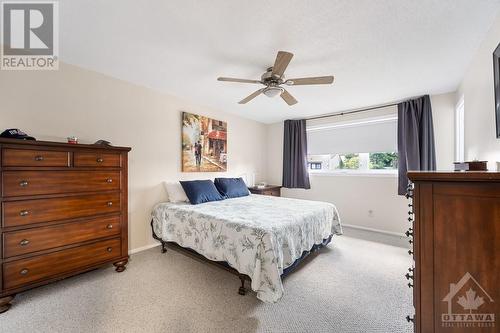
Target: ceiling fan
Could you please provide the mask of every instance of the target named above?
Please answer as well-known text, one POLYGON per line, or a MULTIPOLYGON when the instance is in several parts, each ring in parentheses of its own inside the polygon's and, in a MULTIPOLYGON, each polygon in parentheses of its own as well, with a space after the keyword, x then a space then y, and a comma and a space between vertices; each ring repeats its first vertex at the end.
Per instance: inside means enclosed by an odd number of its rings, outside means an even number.
POLYGON ((216 80, 221 81, 244 83, 263 84, 265 87, 256 91, 239 102, 239 104, 245 104, 261 94, 263 94, 269 97, 274 97, 279 94, 284 101, 290 106, 296 104, 298 101, 284 88, 280 85, 294 86, 301 85, 332 84, 334 80, 333 76, 312 77, 291 79, 285 79, 284 73, 293 56, 292 52, 278 51, 275 62, 273 66, 268 68, 266 72, 262 75, 260 80, 241 79, 225 77, 220 77, 216 80))

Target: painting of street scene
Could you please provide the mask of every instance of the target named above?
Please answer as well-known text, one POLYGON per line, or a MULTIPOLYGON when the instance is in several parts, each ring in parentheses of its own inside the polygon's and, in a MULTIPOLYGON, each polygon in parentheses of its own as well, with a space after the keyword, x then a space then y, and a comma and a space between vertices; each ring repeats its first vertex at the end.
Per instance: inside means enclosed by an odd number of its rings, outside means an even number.
POLYGON ((182 172, 222 172, 227 170, 227 123, 191 113, 183 112, 182 117, 182 172))

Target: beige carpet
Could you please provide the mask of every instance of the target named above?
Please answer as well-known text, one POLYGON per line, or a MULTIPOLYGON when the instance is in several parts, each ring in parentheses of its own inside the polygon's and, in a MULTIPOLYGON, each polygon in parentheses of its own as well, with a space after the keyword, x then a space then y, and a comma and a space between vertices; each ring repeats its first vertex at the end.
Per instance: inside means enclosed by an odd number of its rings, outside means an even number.
POLYGON ((236 293, 240 282, 236 276, 207 264, 198 262, 172 250, 164 255, 156 248, 133 255, 127 270, 119 275, 111 268, 94 271, 50 285, 29 291, 18 295, 11 310, 0 316, 0 332, 382 332, 411 332, 411 327, 405 320, 405 316, 412 312, 410 291, 403 276, 411 261, 405 249, 359 239, 341 236, 303 267, 285 279, 285 296, 277 304, 265 304, 256 299, 253 293, 241 297, 236 293))

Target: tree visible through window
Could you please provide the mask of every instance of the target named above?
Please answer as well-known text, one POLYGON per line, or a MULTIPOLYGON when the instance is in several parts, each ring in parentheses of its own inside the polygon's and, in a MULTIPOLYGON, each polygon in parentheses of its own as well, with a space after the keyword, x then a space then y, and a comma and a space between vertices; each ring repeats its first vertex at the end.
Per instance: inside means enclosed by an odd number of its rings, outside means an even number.
POLYGON ((381 153, 370 153, 369 158, 369 169, 397 169, 398 165, 398 158, 397 153, 393 152, 387 153, 388 152, 383 152, 381 153))
POLYGON ((346 155, 342 155, 338 156, 340 157, 338 168, 339 169, 359 169, 360 160, 359 159, 359 154, 344 154, 346 155))

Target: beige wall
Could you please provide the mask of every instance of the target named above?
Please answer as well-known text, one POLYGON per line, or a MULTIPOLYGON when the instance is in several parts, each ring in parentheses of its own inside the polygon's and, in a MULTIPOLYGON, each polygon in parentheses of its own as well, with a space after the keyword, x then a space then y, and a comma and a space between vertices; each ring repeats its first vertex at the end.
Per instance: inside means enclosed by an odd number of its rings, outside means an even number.
POLYGON ((456 93, 449 93, 447 94, 435 95, 431 96, 431 103, 433 111, 434 134, 435 136, 437 168, 439 170, 453 170, 454 154, 454 119, 456 100, 456 93))
POLYGON ((476 159, 489 161, 488 168, 491 170, 496 170, 495 162, 500 161, 500 139, 496 139, 495 118, 495 107, 492 53, 500 42, 500 16, 498 16, 489 32, 483 41, 466 72, 457 94, 457 99, 463 95, 465 104, 465 156, 466 160, 476 159))
MULTIPOLYGON (((403 197, 397 195, 397 178, 393 176, 382 176, 336 175, 332 176, 320 175, 311 175, 311 190, 291 189, 283 189, 282 194, 288 197, 331 202, 337 206, 343 223, 364 228, 374 229, 386 232, 401 234, 408 228, 407 219, 407 200, 403 197)), ((455 93, 431 96, 433 110, 437 161, 438 169, 451 169, 454 154, 453 135, 455 93)), ((268 125, 268 150, 267 155, 268 183, 281 184, 282 172, 282 157, 283 123, 268 125)))
POLYGON ((266 176, 265 154, 266 140, 266 126, 260 123, 201 107, 175 97, 159 93, 152 90, 70 65, 61 64, 60 71, 0 72, 0 128, 19 128, 40 139, 62 141, 69 135, 76 135, 82 143, 92 143, 99 139, 106 139, 117 145, 133 147, 130 155, 129 188, 130 202, 129 211, 130 249, 136 249, 154 243, 149 224, 151 207, 166 198, 161 182, 165 180, 198 179, 255 173, 263 180, 266 176), (210 116, 228 122, 228 172, 220 174, 210 173, 180 173, 181 110, 210 116))

